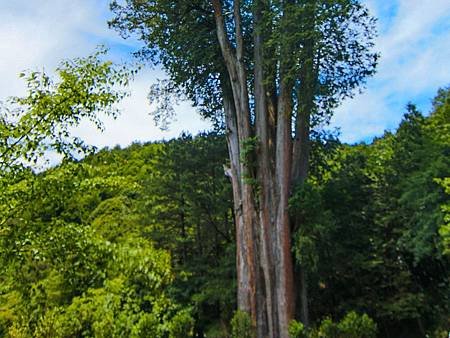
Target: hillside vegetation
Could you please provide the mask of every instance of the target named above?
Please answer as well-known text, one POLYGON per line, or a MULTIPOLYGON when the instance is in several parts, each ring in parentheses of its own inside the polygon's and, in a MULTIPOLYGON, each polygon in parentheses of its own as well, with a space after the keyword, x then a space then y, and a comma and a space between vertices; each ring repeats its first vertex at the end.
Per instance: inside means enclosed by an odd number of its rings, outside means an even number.
MULTIPOLYGON (((171 141, 132 145, 127 148, 104 149, 79 161, 67 161, 40 174, 26 169, 6 182, 5 176, 0 194, 0 337, 227 337, 239 335, 239 325, 245 326, 245 316, 234 315, 236 307, 235 234, 231 184, 223 169, 227 167, 226 141, 222 134, 209 133, 196 136, 183 135, 171 141)), ((293 230, 293 255, 297 264, 306 268, 311 316, 313 327, 308 333, 297 323, 291 324, 292 335, 307 335, 322 337, 372 337, 376 334, 381 337, 444 337, 449 326, 450 300, 449 262, 450 246, 450 206, 448 196, 450 189, 450 99, 448 90, 441 90, 435 99, 432 112, 427 118, 410 105, 397 131, 386 133, 369 144, 345 145, 327 134, 314 137, 309 180, 295 191, 290 201, 290 213, 303 226, 293 230)))

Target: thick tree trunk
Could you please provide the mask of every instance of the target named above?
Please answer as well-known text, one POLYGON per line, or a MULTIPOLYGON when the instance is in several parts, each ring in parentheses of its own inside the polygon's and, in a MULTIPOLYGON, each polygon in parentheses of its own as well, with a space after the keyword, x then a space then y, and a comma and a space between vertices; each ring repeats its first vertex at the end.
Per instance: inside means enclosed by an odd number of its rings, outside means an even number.
MULTIPOLYGON (((233 116, 235 110, 229 95, 225 95, 224 100, 227 122, 227 139, 230 157, 236 225, 238 286, 238 309, 248 312, 252 317, 255 327, 257 337, 288 337, 287 331, 289 323, 294 317, 293 275, 290 244, 290 227, 288 211, 288 204, 290 181, 291 157, 290 124, 283 110, 279 112, 279 116, 284 116, 283 121, 277 122, 284 128, 279 131, 282 141, 278 142, 277 147, 278 163, 284 163, 277 167, 277 176, 272 174, 269 166, 265 167, 260 166, 257 175, 261 184, 257 205, 251 191, 247 191, 244 177, 238 175, 242 170, 242 164, 239 160, 239 153, 237 132, 239 129, 233 116)), ((269 162, 269 156, 259 156, 258 163, 269 162)), ((279 106, 289 108, 289 104, 280 102, 279 106)), ((257 134, 264 136, 264 132, 260 130, 257 134)), ((265 122, 259 122, 258 130, 265 122)))
MULTIPOLYGON (((290 191, 292 163, 292 132, 291 128, 292 108, 292 84, 282 84, 278 102, 274 103, 273 96, 268 98, 264 86, 263 51, 262 35, 254 33, 255 81, 255 129, 251 129, 247 76, 243 59, 243 44, 239 1, 234 1, 234 16, 236 40, 236 48, 232 48, 226 34, 220 0, 212 0, 214 7, 218 37, 228 74, 222 74, 222 93, 227 126, 227 139, 230 157, 236 225, 238 296, 238 308, 249 313, 252 319, 257 337, 288 338, 288 324, 294 317, 293 268, 291 254, 288 202, 290 191), (256 133, 257 153, 246 159, 242 158, 248 143, 256 133)), ((261 8, 255 7, 256 21, 261 13, 261 8)))
POLYGON ((274 251, 276 272, 276 297, 279 329, 281 334, 280 337, 288 337, 287 332, 289 322, 294 319, 295 305, 295 301, 293 277, 293 268, 291 250, 291 242, 290 225, 288 205, 291 186, 291 180, 292 158, 291 119, 292 107, 291 86, 282 82, 281 85, 278 104, 278 110, 276 148, 276 165, 275 180, 277 189, 276 194, 276 219, 274 237, 274 251))
MULTIPOLYGON (((236 243, 237 251, 236 260, 238 288, 238 308, 250 312, 252 303, 250 299, 251 292, 249 280, 251 276, 247 262, 246 252, 245 233, 244 214, 243 209, 242 188, 240 180, 241 176, 240 156, 238 134, 238 130, 236 118, 236 112, 233 97, 231 93, 231 89, 223 85, 223 101, 226 118, 227 128, 227 141, 230 159, 234 209, 236 232, 236 243)), ((229 81, 223 80, 221 81, 226 84, 229 81)))
MULTIPOLYGON (((274 194, 274 190, 270 158, 269 131, 269 119, 266 92, 264 83, 263 50, 263 38, 260 30, 255 30, 254 37, 254 53, 255 67, 254 72, 255 94, 255 116, 256 132, 259 142, 259 155, 257 163, 258 174, 257 178, 260 185, 259 203, 260 239, 261 265, 263 273, 265 292, 265 306, 268 337, 275 337, 275 332, 279 331, 277 320, 277 311, 275 295, 275 282, 274 278, 275 274, 273 251, 270 244, 273 243, 273 227, 272 223, 273 217, 270 212, 273 208, 274 194)), ((254 13, 255 27, 261 21, 263 6, 259 1, 255 5, 254 13)))

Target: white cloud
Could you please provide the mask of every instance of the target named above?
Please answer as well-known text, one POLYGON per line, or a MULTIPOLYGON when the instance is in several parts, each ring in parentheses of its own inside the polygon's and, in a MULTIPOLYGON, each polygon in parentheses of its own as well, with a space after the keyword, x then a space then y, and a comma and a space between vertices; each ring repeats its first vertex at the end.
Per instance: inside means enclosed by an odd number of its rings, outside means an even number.
MULTIPOLYGON (((369 81, 366 93, 346 102, 338 109, 332 124, 341 128, 343 141, 353 142, 380 134, 387 128, 394 128, 401 118, 406 103, 425 96, 431 97, 438 87, 449 83, 450 52, 450 2, 446 0, 425 1, 421 0, 366 0, 365 2, 379 19, 380 35, 376 47, 383 53, 377 75, 369 81)), ((116 33, 108 29, 106 21, 110 15, 108 8, 109 0, 74 0, 70 1, 54 0, 16 0, 12 1, 0 1, 0 87, 0 99, 21 93, 25 88, 16 75, 24 69, 44 69, 51 72, 61 59, 87 55, 99 44, 112 44, 119 49, 114 51, 116 58, 120 58, 124 50, 133 48, 135 42, 122 40, 116 33)), ((87 124, 77 129, 77 133, 98 146, 126 145, 135 140, 145 141, 177 136, 184 129, 193 133, 207 128, 209 124, 200 120, 188 103, 180 105, 178 119, 167 133, 156 128, 148 113, 149 109, 146 98, 147 89, 155 76, 161 75, 145 70, 131 87, 132 96, 122 103, 123 113, 116 121, 106 120, 106 130, 102 135, 87 124)), ((420 102, 425 109, 430 106, 420 102)))
POLYGON ((394 20, 391 24, 386 33, 381 37, 380 42, 381 50, 386 59, 394 58, 404 56, 405 52, 411 51, 419 42, 425 38, 430 38, 433 27, 447 18, 450 12, 450 3, 446 0, 436 0, 432 1, 414 0, 398 0, 398 9, 394 20))
POLYGON ((356 99, 347 101, 344 105, 333 118, 333 125, 339 127, 344 141, 349 142, 356 142, 362 140, 367 140, 368 136, 379 135, 387 128, 389 128, 389 118, 385 114, 385 112, 390 110, 385 101, 380 99, 379 93, 366 92, 356 99))
POLYGON ((89 2, 84 0, 72 1, 35 1, 32 6, 30 1, 19 0, 17 1, 5 1, 0 3, 0 53, 1 57, 0 70, 3 76, 0 80, 0 88, 2 97, 19 94, 24 85, 17 78, 18 73, 26 69, 53 69, 61 59, 80 55, 92 50, 95 44, 84 39, 80 27, 91 27, 96 14, 95 7, 88 7, 89 2))
POLYGON ((450 56, 450 31, 449 27, 450 17, 450 3, 446 0, 425 1, 413 0, 400 0, 395 3, 390 1, 390 8, 385 1, 377 0, 367 1, 368 6, 377 15, 384 14, 379 23, 382 34, 378 39, 377 46, 382 55, 377 74, 369 81, 366 93, 346 102, 337 111, 332 124, 341 127, 343 141, 354 142, 373 136, 381 134, 384 129, 394 128, 402 117, 406 103, 410 102, 417 102, 418 97, 429 96, 428 100, 419 102, 419 107, 425 110, 429 109, 429 103, 436 90, 449 82, 450 56))
POLYGON ((130 87, 131 96, 126 98, 120 105, 122 112, 117 119, 105 118, 106 130, 102 133, 89 123, 84 123, 76 130, 75 134, 88 142, 99 147, 119 145, 126 146, 135 141, 142 141, 166 139, 177 137, 184 131, 188 131, 192 133, 205 130, 210 129, 210 124, 200 119, 188 102, 182 104, 177 108, 178 114, 176 119, 168 131, 163 131, 158 128, 149 114, 151 109, 148 103, 147 97, 149 85, 155 77, 155 72, 148 70, 140 73, 130 87))
MULTIPOLYGON (((98 44, 112 45, 119 50, 111 50, 112 56, 119 60, 125 49, 129 49, 133 42, 125 41, 114 32, 108 29, 107 25, 109 0, 73 0, 69 1, 53 0, 15 0, 13 1, 0 1, 0 75, 0 100, 9 96, 22 94, 25 88, 23 81, 17 77, 20 72, 27 69, 52 71, 62 59, 84 56, 90 54, 98 44)), ((144 141, 175 137, 185 130, 195 133, 200 130, 208 129, 209 124, 200 119, 187 102, 176 109, 180 112, 178 119, 168 132, 162 132, 156 127, 148 113, 150 108, 146 96, 148 88, 157 76, 164 76, 161 72, 143 71, 130 86, 131 96, 121 103, 122 113, 116 121, 105 117, 106 132, 101 133, 88 123, 84 123, 76 130, 76 134, 82 137, 89 143, 101 147, 119 144, 125 146, 135 141, 144 141)))

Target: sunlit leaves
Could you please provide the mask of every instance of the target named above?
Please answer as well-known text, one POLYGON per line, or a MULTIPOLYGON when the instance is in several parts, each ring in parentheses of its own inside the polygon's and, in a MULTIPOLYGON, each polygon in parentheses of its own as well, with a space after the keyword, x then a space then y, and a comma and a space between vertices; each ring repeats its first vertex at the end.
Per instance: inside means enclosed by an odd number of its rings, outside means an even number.
POLYGON ((48 151, 53 151, 70 158, 84 153, 92 149, 81 140, 71 135, 71 128, 75 127, 84 119, 91 120, 99 129, 103 127, 100 114, 115 116, 118 112, 115 104, 126 95, 124 88, 135 71, 129 69, 125 66, 117 66, 103 59, 106 51, 103 47, 88 57, 71 60, 63 61, 57 69, 55 78, 51 77, 44 72, 31 71, 21 74, 27 85, 27 91, 25 95, 20 97, 12 97, 0 106, 0 168, 2 172, 10 172, 18 166, 23 165, 27 166, 41 164, 43 154, 48 151))

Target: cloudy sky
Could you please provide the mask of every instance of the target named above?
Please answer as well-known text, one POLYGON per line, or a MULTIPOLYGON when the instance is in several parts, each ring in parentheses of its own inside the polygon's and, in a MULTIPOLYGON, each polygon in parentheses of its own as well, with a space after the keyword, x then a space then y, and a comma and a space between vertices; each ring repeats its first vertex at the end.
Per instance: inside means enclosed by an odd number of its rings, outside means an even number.
MULTIPOLYGON (((333 126, 341 129, 341 140, 348 142, 368 141, 375 136, 381 135, 385 129, 394 130, 404 113, 404 108, 408 102, 415 102, 424 113, 429 111, 432 99, 438 88, 450 85, 450 0, 364 0, 374 15, 379 18, 379 37, 376 45, 382 56, 377 75, 369 80, 364 93, 346 102, 337 110, 332 122, 333 126)), ((108 8, 109 0, 0 0, 0 100, 12 95, 20 95, 24 90, 24 85, 17 75, 27 69, 52 71, 62 59, 84 56, 92 52, 98 44, 109 46, 111 55, 115 60, 129 61, 131 52, 139 49, 139 41, 121 39, 117 33, 108 29, 107 22, 111 15, 108 8)), ((209 128, 209 124, 199 118, 188 102, 181 104, 178 108, 177 120, 168 131, 163 132, 156 127, 148 114, 150 110, 146 97, 149 86, 158 78, 165 77, 161 70, 142 70, 130 87, 131 96, 121 103, 122 115, 116 120, 106 120, 106 131, 101 133, 85 123, 75 132, 90 143, 101 147, 119 144, 125 146, 134 141, 144 141, 173 138, 183 131, 194 133, 209 128)))

